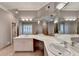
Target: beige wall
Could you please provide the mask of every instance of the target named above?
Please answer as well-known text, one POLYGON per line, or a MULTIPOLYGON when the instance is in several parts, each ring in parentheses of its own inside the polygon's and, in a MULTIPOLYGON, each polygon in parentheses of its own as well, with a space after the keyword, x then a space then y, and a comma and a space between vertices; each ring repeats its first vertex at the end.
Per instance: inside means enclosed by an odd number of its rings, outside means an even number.
POLYGON ((5 47, 7 45, 11 43, 11 23, 13 19, 14 21, 12 14, 11 14, 8 12, 6 12, 1 9, 0 10, 0 48, 5 47))
POLYGON ((60 11, 60 16, 64 18, 65 17, 73 16, 78 17, 79 15, 78 14, 79 12, 75 11, 60 11))
POLYGON ((48 16, 52 14, 54 14, 54 8, 55 10, 54 6, 54 2, 53 2, 51 3, 50 3, 41 8, 38 12, 39 16, 39 17, 48 16), (50 8, 47 7, 50 6, 50 8))

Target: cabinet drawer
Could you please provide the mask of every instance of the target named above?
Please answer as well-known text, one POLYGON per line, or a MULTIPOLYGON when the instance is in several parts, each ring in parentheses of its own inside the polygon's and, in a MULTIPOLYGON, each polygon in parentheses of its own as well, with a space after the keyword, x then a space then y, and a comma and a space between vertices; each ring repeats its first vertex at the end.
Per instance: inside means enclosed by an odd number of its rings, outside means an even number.
POLYGON ((14 50, 17 51, 33 51, 33 39, 27 38, 29 39, 18 39, 14 40, 14 50))

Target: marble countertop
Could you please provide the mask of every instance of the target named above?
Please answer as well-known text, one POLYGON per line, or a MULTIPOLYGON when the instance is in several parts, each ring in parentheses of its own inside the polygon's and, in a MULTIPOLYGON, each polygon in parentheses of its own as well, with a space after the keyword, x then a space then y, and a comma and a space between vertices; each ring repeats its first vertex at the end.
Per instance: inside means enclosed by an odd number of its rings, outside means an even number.
MULTIPOLYGON (((79 37, 79 35, 74 34, 76 35, 64 35, 66 36, 58 34, 57 34, 54 36, 49 36, 41 34, 37 34, 39 35, 21 35, 19 36, 14 38, 14 39, 19 38, 34 38, 38 40, 43 41, 47 52, 48 54, 48 56, 54 56, 49 50, 49 44, 54 43, 55 44, 57 44, 55 43, 60 44, 63 39, 64 42, 64 40, 68 42, 68 43, 72 42, 70 40, 71 37, 79 37), (67 40, 67 38, 68 38, 68 39, 67 40)), ((79 52, 78 52, 73 49, 74 50, 70 50, 74 53, 75 53, 75 56, 76 54, 79 55, 79 52)), ((73 48, 71 47, 70 47, 71 49, 73 48)))

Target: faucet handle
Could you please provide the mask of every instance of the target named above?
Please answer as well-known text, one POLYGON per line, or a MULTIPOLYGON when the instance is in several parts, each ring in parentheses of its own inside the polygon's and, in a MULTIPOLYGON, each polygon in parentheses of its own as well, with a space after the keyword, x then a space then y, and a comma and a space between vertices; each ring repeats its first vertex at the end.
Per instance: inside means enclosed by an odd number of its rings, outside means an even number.
POLYGON ((76 45, 74 44, 76 43, 72 41, 72 46, 76 45))
POLYGON ((64 47, 67 48, 67 44, 68 44, 65 40, 64 42, 64 47))

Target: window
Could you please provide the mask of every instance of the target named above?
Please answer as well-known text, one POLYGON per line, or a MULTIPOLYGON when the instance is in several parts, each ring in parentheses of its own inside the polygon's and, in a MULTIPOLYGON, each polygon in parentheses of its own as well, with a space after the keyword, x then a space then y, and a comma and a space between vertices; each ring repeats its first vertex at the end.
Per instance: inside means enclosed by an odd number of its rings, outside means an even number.
POLYGON ((32 34, 32 24, 23 24, 22 27, 22 34, 27 34, 25 35, 32 34))
POLYGON ((60 25, 60 33, 64 33, 64 24, 62 22, 60 25))

